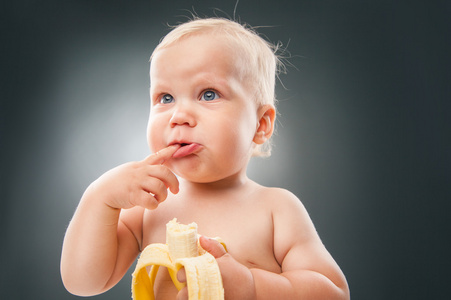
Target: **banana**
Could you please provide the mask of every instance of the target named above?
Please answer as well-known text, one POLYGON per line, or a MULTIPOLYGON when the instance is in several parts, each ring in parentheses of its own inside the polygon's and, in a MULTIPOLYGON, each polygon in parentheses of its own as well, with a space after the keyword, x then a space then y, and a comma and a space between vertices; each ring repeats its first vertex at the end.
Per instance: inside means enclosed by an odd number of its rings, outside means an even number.
MULTIPOLYGON (((175 286, 179 290, 188 285, 189 300, 224 300, 224 291, 220 271, 215 258, 201 247, 199 243, 197 231, 197 224, 193 223, 186 225, 178 223, 176 217, 166 224, 166 244, 157 243, 148 245, 141 254, 138 260, 132 279, 132 298, 135 300, 155 300, 154 289, 154 284, 157 273, 160 266, 166 267, 175 286), (182 283, 177 280, 177 272, 183 267, 185 268, 187 283, 182 283), (149 273, 146 268, 151 266, 149 273)), ((225 245, 220 238, 216 238, 224 247, 227 250, 225 245)))

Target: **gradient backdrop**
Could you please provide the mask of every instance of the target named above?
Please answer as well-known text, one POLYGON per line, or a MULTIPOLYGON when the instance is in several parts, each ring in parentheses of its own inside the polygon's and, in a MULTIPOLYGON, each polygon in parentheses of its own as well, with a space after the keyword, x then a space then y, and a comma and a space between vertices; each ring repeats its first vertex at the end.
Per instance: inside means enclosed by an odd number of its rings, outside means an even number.
MULTIPOLYGON (((250 165, 249 176, 262 184, 287 188, 295 193, 305 204, 323 241, 347 276, 353 299, 443 299, 449 295, 449 208, 451 175, 450 84, 450 27, 451 1, 365 1, 241 0, 236 11, 241 20, 255 26, 272 25, 259 30, 272 41, 287 44, 292 57, 287 75, 280 76, 284 86, 278 84, 279 114, 273 156, 268 159, 255 159, 250 165)), ((200 15, 215 15, 214 7, 233 15, 234 1, 28 1, 3 1, 1 5, 1 95, 0 118, 1 172, 1 212, 0 299, 77 299, 65 291, 59 275, 59 259, 64 232, 82 193, 89 183, 111 167, 132 160, 139 160, 148 155, 145 132, 148 113, 148 58, 161 37, 169 31, 165 23, 176 24, 194 9, 200 15)), ((119 285, 95 299, 130 299, 130 278, 128 274, 119 285)))

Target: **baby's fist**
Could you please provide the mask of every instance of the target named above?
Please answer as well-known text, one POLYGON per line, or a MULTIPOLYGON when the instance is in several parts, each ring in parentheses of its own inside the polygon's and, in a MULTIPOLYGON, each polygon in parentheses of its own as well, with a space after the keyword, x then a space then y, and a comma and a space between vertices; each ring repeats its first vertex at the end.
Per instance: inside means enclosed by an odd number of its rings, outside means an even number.
POLYGON ((239 299, 255 299, 255 290, 253 278, 251 271, 245 266, 234 259, 217 240, 208 238, 201 236, 200 239, 200 246, 215 257, 219 266, 223 282, 225 298, 226 300, 239 299))

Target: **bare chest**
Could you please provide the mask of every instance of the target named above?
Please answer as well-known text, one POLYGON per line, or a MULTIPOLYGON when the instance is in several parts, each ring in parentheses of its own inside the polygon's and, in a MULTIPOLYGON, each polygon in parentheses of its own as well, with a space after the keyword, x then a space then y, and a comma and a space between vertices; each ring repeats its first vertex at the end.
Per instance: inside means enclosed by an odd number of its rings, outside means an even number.
POLYGON ((273 223, 271 209, 265 206, 257 207, 251 203, 243 202, 236 205, 207 205, 203 202, 196 206, 191 203, 183 203, 175 201, 171 202, 169 201, 164 203, 157 210, 146 213, 144 218, 143 241, 143 246, 153 243, 165 243, 166 229, 166 223, 175 218, 180 222, 185 224, 196 222, 198 226, 198 234, 210 237, 219 237, 225 242, 228 251, 235 259, 249 268, 256 267, 270 271, 280 273, 280 267, 274 256, 273 245, 273 223))
MULTIPOLYGON (((229 254, 236 260, 249 268, 258 268, 280 274, 281 269, 274 255, 274 227, 271 208, 266 205, 258 205, 254 202, 250 201, 218 202, 187 202, 169 198, 154 211, 147 211, 144 216, 143 231, 143 246, 153 243, 165 243, 166 229, 166 223, 175 218, 180 222, 186 224, 197 222, 199 234, 210 237, 219 237, 226 243, 229 254)), ((158 274, 155 284, 156 299, 176 299, 177 291, 164 267, 158 274)))

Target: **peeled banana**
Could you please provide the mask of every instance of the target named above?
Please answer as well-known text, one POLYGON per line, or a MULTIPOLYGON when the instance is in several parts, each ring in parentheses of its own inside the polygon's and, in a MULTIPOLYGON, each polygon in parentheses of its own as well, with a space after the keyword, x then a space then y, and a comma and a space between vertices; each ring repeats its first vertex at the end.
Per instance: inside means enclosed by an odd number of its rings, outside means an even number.
MULTIPOLYGON (((155 300, 154 289, 154 284, 157 273, 160 266, 166 267, 175 286, 179 290, 188 285, 189 300, 224 300, 224 291, 220 271, 215 258, 201 247, 198 240, 197 228, 197 224, 193 223, 186 225, 178 223, 176 218, 166 224, 166 244, 157 243, 148 245, 141 254, 133 274, 132 285, 132 298, 135 300, 155 300), (183 267, 185 268, 187 283, 182 283, 177 280, 177 272, 183 267), (147 266, 151 266, 149 273, 147 271, 147 266)), ((216 239, 226 248, 225 244, 218 238, 216 239)))

